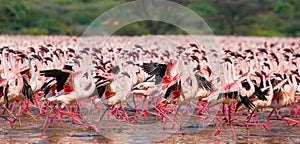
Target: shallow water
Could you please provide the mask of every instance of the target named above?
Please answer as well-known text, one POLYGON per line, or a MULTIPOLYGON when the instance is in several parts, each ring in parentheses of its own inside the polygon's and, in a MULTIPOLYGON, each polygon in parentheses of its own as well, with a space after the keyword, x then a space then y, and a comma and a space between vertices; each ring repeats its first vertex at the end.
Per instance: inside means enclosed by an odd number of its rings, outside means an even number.
MULTIPOLYGON (((175 132, 162 129, 162 123, 150 116, 142 121, 133 125, 138 130, 135 130, 125 123, 118 120, 111 119, 110 121, 101 123, 100 129, 100 133, 97 133, 92 130, 87 130, 83 127, 72 124, 71 119, 67 117, 63 117, 63 122, 55 121, 51 124, 49 128, 43 137, 41 137, 42 127, 44 121, 44 117, 39 117, 36 122, 31 117, 21 116, 20 121, 16 121, 14 127, 10 128, 8 121, 1 120, 0 127, 0 139, 2 143, 36 143, 40 144, 47 143, 125 143, 195 143, 264 143, 300 143, 300 128, 288 126, 284 121, 275 120, 271 122, 271 131, 267 132, 261 127, 250 127, 251 134, 248 138, 246 126, 240 124, 234 123, 235 132, 237 133, 237 139, 234 140, 230 129, 228 125, 221 126, 221 132, 218 136, 214 136, 216 129, 212 123, 203 129, 196 125, 198 124, 200 119, 192 118, 190 119, 188 124, 184 125, 182 130, 175 132)), ((268 111, 258 113, 259 117, 267 116, 268 111)), ((282 113, 283 117, 286 113, 282 113)))

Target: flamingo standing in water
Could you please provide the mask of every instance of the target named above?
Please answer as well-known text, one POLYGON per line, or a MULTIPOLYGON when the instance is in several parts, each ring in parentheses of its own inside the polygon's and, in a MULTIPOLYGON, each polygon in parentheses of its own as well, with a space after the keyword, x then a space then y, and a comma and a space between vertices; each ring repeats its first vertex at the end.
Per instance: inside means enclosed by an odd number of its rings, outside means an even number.
MULTIPOLYGON (((83 72, 79 71, 79 72, 70 73, 67 79, 69 79, 69 82, 72 82, 72 91, 68 90, 69 87, 65 87, 64 90, 64 94, 58 94, 58 95, 46 98, 47 101, 60 104, 60 105, 57 109, 55 114, 51 117, 49 122, 48 123, 45 127, 43 133, 45 133, 45 132, 51 123, 55 118, 58 114, 63 115, 67 115, 71 116, 73 124, 77 124, 82 125, 87 128, 92 127, 95 131, 99 132, 97 128, 94 126, 88 125, 81 122, 80 120, 76 119, 76 115, 80 118, 82 117, 74 112, 70 112, 67 108, 67 112, 61 110, 65 107, 69 106, 88 98, 94 95, 96 86, 92 76, 90 72, 83 72), (88 82, 83 84, 82 85, 83 81, 88 82)), ((62 71, 53 70, 50 70, 46 71, 42 71, 42 75, 44 72, 46 76, 56 76, 57 79, 61 74, 66 75, 64 76, 68 75, 65 73, 63 74, 62 71)))
MULTIPOLYGON (((261 108, 273 108, 278 118, 298 124, 298 122, 288 118, 279 116, 278 112, 281 108, 289 106, 293 102, 297 107, 298 103, 293 94, 296 86, 297 76, 293 79, 290 75, 297 75, 299 68, 299 59, 292 59, 299 57, 298 46, 294 39, 271 39, 265 42, 265 39, 255 38, 219 37, 224 51, 224 60, 227 62, 224 71, 224 76, 216 79, 221 81, 223 86, 218 91, 218 87, 212 83, 213 79, 204 68, 208 66, 205 54, 209 52, 202 50, 195 44, 190 44, 190 47, 176 46, 173 53, 165 50, 160 51, 159 40, 155 45, 151 51, 146 49, 154 44, 146 41, 148 45, 144 46, 143 43, 136 45, 134 50, 124 50, 124 48, 114 48, 126 45, 131 38, 122 39, 117 38, 116 42, 110 46, 104 46, 102 50, 98 49, 98 45, 93 46, 95 51, 93 65, 94 63, 96 76, 99 80, 96 84, 97 90, 100 95, 101 101, 109 109, 110 114, 117 113, 116 117, 123 117, 123 121, 129 119, 124 117, 125 113, 120 112, 120 106, 130 98, 135 98, 138 94, 143 96, 152 103, 158 103, 160 107, 154 106, 155 110, 160 112, 156 114, 165 118, 172 114, 168 108, 171 106, 178 107, 194 100, 204 102, 214 99, 221 103, 232 105, 241 105, 240 111, 245 110, 250 111, 245 120, 245 125, 251 125, 250 119, 253 112, 261 108), (179 57, 189 57, 193 60, 198 61, 194 64, 200 65, 195 75, 196 79, 192 79, 181 74, 176 68, 172 69, 172 65, 177 66, 174 62, 166 61, 176 56, 179 57), (138 74, 139 70, 123 70, 116 73, 109 69, 116 65, 117 55, 123 55, 124 58, 140 61, 136 64, 129 60, 125 63, 137 66, 139 63, 143 68, 143 62, 150 67, 148 72, 146 68, 138 74), (140 74, 151 75, 144 80, 136 80, 140 74), (196 80, 197 88, 191 87, 190 82, 196 80), (125 82, 126 92, 119 92, 125 82), (197 90, 196 96, 192 93, 197 90), (244 51, 243 56, 239 51, 244 51), (155 98, 161 98, 156 102, 155 98), (273 71, 273 74, 267 75, 273 71), (99 78, 103 76, 106 78, 99 78)), ((84 57, 91 48, 85 48, 78 54, 72 48, 72 44, 77 39, 72 37, 71 42, 61 38, 59 42, 49 39, 34 37, 34 38, 26 36, 23 40, 27 41, 29 38, 37 42, 25 42, 26 45, 20 45, 19 38, 11 38, 13 43, 17 43, 15 46, 9 47, 4 46, 9 39, 7 36, 2 36, 4 40, 0 44, 4 47, 0 49, 2 55, 1 62, 1 72, 2 82, 0 100, 2 108, 7 112, 13 111, 13 108, 5 109, 7 104, 11 107, 20 104, 19 108, 23 108, 25 103, 29 100, 25 94, 31 95, 30 88, 35 94, 44 93, 39 90, 44 90, 46 95, 44 99, 45 105, 52 107, 46 114, 73 115, 75 122, 79 122, 76 111, 69 112, 69 106, 78 106, 77 103, 81 99, 75 97, 76 91, 76 86, 86 92, 90 90, 93 73, 92 71, 90 76, 83 72, 84 74, 75 72, 71 69, 67 72, 67 68, 60 69, 64 62, 73 58, 77 58, 76 64, 80 67, 90 67, 81 62, 87 60, 88 57, 84 57), (14 101, 13 88, 18 87, 17 91, 20 95, 15 97, 19 99, 14 101), (27 53, 23 53, 22 48, 31 47, 27 53), (36 58, 32 59, 36 54, 40 60, 35 62, 36 58), (77 84, 73 82, 74 78, 81 82, 77 84), (39 78, 40 69, 43 76, 39 78), (11 49, 18 46, 19 50, 11 49), (23 71, 23 67, 27 68, 28 70, 23 71), (47 45, 53 42, 53 46, 47 45), (54 113, 56 109, 60 113, 54 113), (54 69, 58 71, 49 72, 54 69)), ((29 105, 29 107, 39 107, 36 100, 34 105, 29 105)), ((90 97, 86 95, 80 97, 84 100, 90 97)), ((182 40, 186 43, 188 40, 174 37, 175 39, 182 40)), ((229 115, 226 120, 231 120, 229 115)), ((79 68, 74 66, 74 69, 79 68)), ((224 108, 224 115, 226 116, 224 108)))
MULTIPOLYGON (((156 85, 156 89, 155 87, 151 89, 154 92, 158 95, 165 93, 167 94, 168 91, 173 88, 174 88, 178 87, 173 85, 177 85, 182 74, 183 66, 182 61, 167 61, 163 63, 152 62, 154 63, 143 63, 143 65, 141 65, 142 69, 148 74, 150 75, 145 81, 149 80, 150 79, 154 79, 154 84, 156 85)), ((163 117, 164 118, 168 116, 163 112, 166 107, 166 104, 161 103, 157 103, 154 107, 163 117)), ((181 94, 177 93, 177 97, 181 94)), ((166 101, 163 98, 162 102, 166 101)), ((165 96, 166 99, 169 96, 165 96)))
MULTIPOLYGON (((249 67, 250 72, 243 73, 239 78, 235 78, 235 76, 233 76, 234 81, 233 82, 226 85, 222 88, 215 92, 207 98, 209 102, 213 100, 216 100, 224 104, 233 104, 237 102, 243 103, 242 104, 246 107, 250 109, 254 109, 255 107, 251 101, 249 99, 250 96, 254 94, 258 96, 261 100, 266 100, 265 96, 263 95, 262 94, 261 90, 255 85, 253 83, 250 78, 251 75, 254 75, 253 71, 251 67, 249 67), (243 89, 246 88, 250 90, 246 91, 243 89), (246 80, 246 82, 242 81, 246 80)), ((228 111, 228 119, 226 116, 225 119, 229 124, 231 128, 232 134, 233 132, 234 137, 236 137, 233 126, 232 127, 231 112, 231 106, 229 106, 228 111)), ((235 75, 234 71, 229 70, 229 75, 232 75, 231 74, 235 75)), ((232 64, 233 65, 233 63, 228 59, 227 58, 224 60, 232 64)), ((224 108, 227 108, 223 106, 223 114, 226 110, 224 108)), ((217 130, 216 135, 219 134, 220 130, 217 130)), ((234 69, 234 66, 228 68, 234 69)))
POLYGON ((102 103, 107 107, 105 111, 101 116, 98 122, 102 121, 104 114, 108 111, 117 118, 119 118, 129 123, 129 118, 122 104, 122 102, 124 102, 128 99, 131 94, 132 87, 144 80, 143 79, 140 75, 140 69, 137 67, 133 65, 129 65, 122 68, 124 72, 117 71, 115 74, 111 74, 110 80, 106 81, 103 81, 100 87, 98 88, 102 91, 99 91, 100 97, 99 96, 101 103, 102 103))
MULTIPOLYGON (((265 81, 265 78, 269 79, 267 80, 269 85, 267 88, 267 86, 263 88, 262 89, 263 93, 265 94, 266 100, 262 100, 260 99, 255 95, 251 95, 249 98, 252 103, 253 103, 254 107, 254 109, 249 109, 250 111, 250 115, 247 116, 244 122, 247 126, 248 128, 248 125, 261 126, 263 126, 268 132, 270 129, 269 125, 266 124, 254 123, 249 122, 251 119, 254 113, 258 110, 263 108, 267 108, 270 107, 274 94, 274 92, 278 90, 279 89, 281 89, 283 85, 288 81, 286 80, 284 80, 279 83, 275 86, 271 83, 271 77, 273 73, 269 73, 263 80, 265 81)), ((243 107, 244 108, 239 108, 239 104, 237 104, 236 108, 236 112, 237 110, 239 111, 244 110, 249 108, 243 107)), ((243 93, 248 93, 247 90, 243 90, 243 93)), ((249 135, 249 130, 248 133, 249 135)))
MULTIPOLYGON (((2 62, 8 62, 6 63, 2 63, 4 66, 10 62, 12 66, 11 68, 11 72, 5 72, 10 74, 5 74, 3 75, 5 79, 4 94, 4 98, 3 96, 1 100, 0 98, 0 105, 3 105, 5 102, 7 107, 9 105, 7 104, 13 103, 16 101, 20 101, 19 103, 18 114, 20 117, 20 111, 23 106, 23 101, 26 97, 27 98, 33 103, 33 92, 29 83, 25 75, 22 75, 22 71, 21 73, 20 68, 18 61, 17 63, 15 62, 16 58, 10 53, 9 54, 8 61, 5 60, 7 59, 2 57, 2 62), (15 73, 16 77, 12 75, 14 75, 15 73)), ((21 112, 23 113, 27 110, 28 106, 28 102, 26 105, 25 111, 21 112)), ((27 111, 29 115, 33 117, 33 116, 27 111)), ((11 51, 12 53, 15 51, 11 51)), ((27 99, 25 100, 27 103, 27 99)))
POLYGON ((269 107, 274 109, 272 111, 271 113, 270 113, 267 120, 269 121, 270 120, 273 113, 275 112, 277 118, 280 119, 285 120, 290 126, 290 121, 294 122, 296 124, 300 127, 299 121, 294 120, 289 118, 283 117, 279 115, 278 111, 280 108, 290 106, 294 101, 297 85, 296 75, 294 74, 290 76, 292 77, 288 77, 287 74, 284 74, 288 82, 289 90, 286 90, 282 88, 277 91, 274 92, 274 95, 271 103, 269 107))

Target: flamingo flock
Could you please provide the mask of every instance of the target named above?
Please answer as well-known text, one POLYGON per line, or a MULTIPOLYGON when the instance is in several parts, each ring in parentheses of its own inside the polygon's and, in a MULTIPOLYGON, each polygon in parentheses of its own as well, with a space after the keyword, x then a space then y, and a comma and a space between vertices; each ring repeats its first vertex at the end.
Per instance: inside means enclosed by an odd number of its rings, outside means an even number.
MULTIPOLYGON (((112 117, 130 125, 138 122, 140 117, 154 116, 164 124, 170 120, 174 128, 180 118, 191 116, 197 117, 205 124, 207 116, 212 119, 217 130, 215 135, 220 134, 222 125, 228 125, 232 132, 234 138, 236 138, 234 127, 236 123, 243 124, 247 127, 249 135, 249 126, 261 126, 267 131, 271 130, 270 124, 272 120, 281 120, 286 122, 288 126, 295 126, 300 127, 300 108, 298 103, 300 87, 300 77, 299 73, 300 65, 300 38, 266 38, 244 37, 217 37, 220 46, 213 48, 196 43, 184 36, 167 36, 179 43, 159 45, 165 41, 157 39, 153 42, 146 41, 148 37, 144 37, 145 41, 136 41, 141 37, 112 37, 109 44, 99 44, 106 39, 97 38, 99 42, 83 47, 79 44, 80 38, 76 37, 54 36, 13 36, 1 35, 0 40, 1 67, 0 94, 0 102, 1 110, 0 121, 9 123, 12 128, 23 114, 29 116, 34 120, 45 118, 42 135, 44 135, 51 123, 57 120, 62 121, 63 115, 71 118, 73 123, 99 132, 97 126, 101 124, 103 117, 112 117), (95 125, 86 122, 81 112, 82 102, 88 100, 93 104, 92 111, 101 114, 95 125), (266 110, 272 110, 264 121, 257 120, 258 113, 269 112, 266 110), (196 113, 188 113, 190 107, 196 110, 196 113), (134 114, 128 113, 128 109, 134 109, 134 114), (213 108, 217 114, 209 113, 213 108), (285 112, 290 116, 281 116, 285 112), (216 108, 217 104, 223 107, 216 108), (128 103, 129 99, 134 103, 128 103)), ((86 40, 85 43, 91 43, 91 40, 86 40)))

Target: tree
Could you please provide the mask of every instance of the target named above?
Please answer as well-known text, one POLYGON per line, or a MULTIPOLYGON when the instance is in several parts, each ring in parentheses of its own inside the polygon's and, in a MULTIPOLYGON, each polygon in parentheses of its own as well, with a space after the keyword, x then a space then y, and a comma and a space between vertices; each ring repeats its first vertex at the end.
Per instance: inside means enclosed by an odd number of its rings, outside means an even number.
POLYGON ((218 11, 213 17, 214 20, 223 21, 225 21, 222 23, 226 24, 226 22, 229 26, 230 31, 229 34, 233 35, 237 33, 237 30, 240 23, 243 19, 255 13, 259 10, 256 3, 250 2, 249 1, 249 0, 212 0, 208 2, 213 5, 218 11))

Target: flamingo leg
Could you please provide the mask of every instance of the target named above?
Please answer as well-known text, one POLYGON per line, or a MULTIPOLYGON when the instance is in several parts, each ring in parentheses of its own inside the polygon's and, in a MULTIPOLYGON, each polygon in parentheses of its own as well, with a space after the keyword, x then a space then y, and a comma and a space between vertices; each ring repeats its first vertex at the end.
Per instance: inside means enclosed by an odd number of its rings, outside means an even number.
MULTIPOLYGON (((184 110, 181 115, 181 118, 180 129, 182 129, 182 126, 184 122, 183 120, 185 115, 186 117, 189 106, 190 108, 190 103, 187 105, 186 106, 184 110)), ((179 109, 176 111, 179 111, 180 106, 176 109, 179 109)))
POLYGON ((27 113, 33 120, 37 121, 37 120, 31 113, 29 109, 29 100, 27 99, 25 99, 25 103, 23 103, 24 107, 23 105, 24 108, 22 112, 21 113, 23 114, 27 112, 27 113))
POLYGON ((228 105, 228 119, 229 121, 228 122, 231 129, 231 131, 233 135, 234 139, 236 139, 236 134, 234 130, 233 123, 232 125, 231 112, 231 105, 228 105))
POLYGON ((96 125, 97 126, 101 123, 104 116, 107 111, 109 111, 109 108, 106 108, 102 115, 100 116, 99 120, 96 125))
POLYGON ((161 114, 164 124, 165 123, 167 118, 168 119, 172 122, 172 124, 176 123, 172 120, 174 119, 172 119, 166 114, 165 114, 161 108, 162 107, 157 107, 152 105, 157 112, 161 114))
POLYGON ((17 119, 9 109, 8 109, 4 106, 5 111, 6 111, 15 119, 17 119))
POLYGON ((269 127, 268 123, 264 124, 260 123, 250 122, 250 121, 255 113, 257 112, 253 111, 253 113, 252 111, 249 117, 245 119, 244 124, 246 125, 247 129, 248 136, 250 136, 249 125, 258 126, 263 126, 265 130, 269 132, 270 130, 270 125, 269 127))
MULTIPOLYGON (((42 133, 41 132, 41 137, 43 137, 43 136, 46 132, 51 123, 55 120, 56 116, 60 113, 60 106, 56 111, 54 115, 50 118, 50 120, 45 127, 42 133)), ((47 119, 46 118, 46 120, 47 120, 47 119)))
POLYGON ((293 103, 292 101, 291 107, 289 112, 290 116, 291 119, 295 113, 295 110, 297 107, 296 101, 294 101, 293 103))
POLYGON ((14 122, 17 120, 15 119, 12 120, 10 119, 5 116, 0 116, 2 118, 8 121, 9 121, 10 125, 10 126, 12 129, 14 122))
POLYGON ((225 120, 222 125, 224 125, 230 121, 229 116, 230 118, 230 114, 228 112, 231 110, 229 109, 228 108, 228 104, 223 104, 223 109, 222 109, 224 117, 223 120, 225 120))

